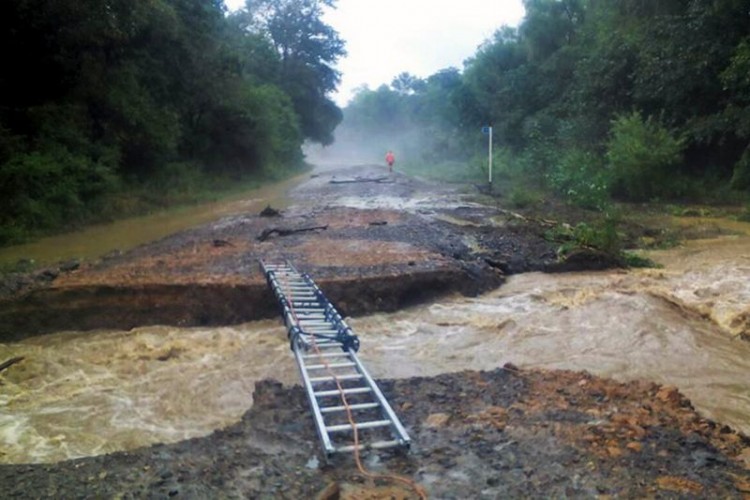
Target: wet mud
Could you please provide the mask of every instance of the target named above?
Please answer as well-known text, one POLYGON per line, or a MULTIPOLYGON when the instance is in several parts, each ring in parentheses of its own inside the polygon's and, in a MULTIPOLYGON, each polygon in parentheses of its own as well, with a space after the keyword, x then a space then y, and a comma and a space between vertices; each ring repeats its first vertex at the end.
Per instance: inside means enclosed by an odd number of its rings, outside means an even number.
POLYGON ((53 331, 111 328, 126 329, 137 326, 159 324, 182 326, 224 325, 271 317, 277 313, 259 267, 259 260, 288 260, 311 275, 344 315, 390 311, 456 292, 471 296, 500 286, 505 275, 534 270, 558 271, 605 268, 618 264, 597 254, 579 254, 562 263, 556 253, 557 244, 544 238, 545 226, 497 208, 467 202, 454 190, 396 174, 388 183, 359 182, 335 184, 329 181, 379 174, 375 167, 317 175, 293 192, 296 205, 277 217, 266 217, 256 213, 233 216, 144 245, 123 254, 114 253, 98 261, 75 266, 47 268, 21 278, 6 277, 0 293, 0 339, 10 341, 53 331))
MULTIPOLYGON (((487 372, 468 371, 429 378, 381 381, 382 389, 400 415, 415 444, 409 453, 381 452, 377 455, 364 454, 363 461, 371 472, 399 475, 417 483, 432 498, 580 497, 745 498, 750 491, 749 439, 700 417, 676 389, 645 382, 623 384, 577 372, 520 370, 510 365, 487 372)), ((54 464, 0 466, 0 480, 6 497, 225 498, 418 498, 408 485, 387 480, 369 481, 357 473, 351 455, 334 456, 330 462, 323 461, 301 387, 284 388, 278 382, 264 381, 256 384, 253 407, 238 423, 207 436, 172 444, 54 464)))

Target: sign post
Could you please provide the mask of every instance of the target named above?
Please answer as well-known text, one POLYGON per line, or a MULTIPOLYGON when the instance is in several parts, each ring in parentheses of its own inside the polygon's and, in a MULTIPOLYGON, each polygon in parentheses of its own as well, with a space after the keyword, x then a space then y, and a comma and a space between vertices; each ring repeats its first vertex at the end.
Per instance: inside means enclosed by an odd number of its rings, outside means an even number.
POLYGON ((493 139, 492 141, 493 133, 493 126, 486 126, 482 128, 482 132, 488 135, 488 182, 491 191, 492 183, 492 155, 493 139))

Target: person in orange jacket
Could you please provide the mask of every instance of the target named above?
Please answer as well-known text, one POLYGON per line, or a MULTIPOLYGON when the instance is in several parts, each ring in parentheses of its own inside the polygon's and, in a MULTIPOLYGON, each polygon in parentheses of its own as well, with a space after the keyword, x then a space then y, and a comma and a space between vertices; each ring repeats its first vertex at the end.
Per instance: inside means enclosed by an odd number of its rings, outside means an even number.
POLYGON ((392 172, 394 163, 395 163, 395 156, 391 150, 389 150, 385 156, 385 160, 388 166, 389 170, 389 172, 392 172))

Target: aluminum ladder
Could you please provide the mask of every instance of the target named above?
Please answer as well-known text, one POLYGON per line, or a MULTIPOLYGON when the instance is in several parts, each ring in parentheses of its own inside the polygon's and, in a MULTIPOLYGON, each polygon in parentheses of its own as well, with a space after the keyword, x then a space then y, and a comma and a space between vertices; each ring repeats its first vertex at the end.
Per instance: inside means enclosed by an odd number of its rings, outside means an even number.
POLYGON ((356 427, 359 439, 358 450, 400 447, 408 450, 411 439, 379 388, 356 355, 359 348, 359 339, 309 276, 298 272, 291 263, 271 264, 260 261, 261 268, 281 308, 281 312, 312 412, 317 432, 327 458, 338 452, 349 452, 355 450, 352 422, 356 427), (351 413, 352 420, 348 416, 347 405, 351 413))

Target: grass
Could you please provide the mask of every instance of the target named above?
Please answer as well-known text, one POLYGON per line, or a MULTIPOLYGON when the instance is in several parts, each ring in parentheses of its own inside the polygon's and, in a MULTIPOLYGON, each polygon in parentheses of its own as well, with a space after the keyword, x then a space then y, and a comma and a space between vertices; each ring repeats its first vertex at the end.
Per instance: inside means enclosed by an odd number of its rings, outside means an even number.
POLYGON ((24 243, 42 237, 66 232, 90 225, 159 212, 167 212, 202 203, 228 199, 250 190, 300 174, 310 170, 310 165, 303 168, 279 168, 269 172, 254 173, 241 176, 211 176, 192 169, 177 168, 172 170, 171 174, 143 182, 131 181, 122 183, 121 187, 98 200, 95 206, 88 207, 86 214, 63 226, 32 229, 13 226, 0 227, 0 241, 6 246, 24 243))
POLYGON ((408 161, 402 164, 401 169, 405 174, 449 183, 482 183, 487 181, 484 172, 468 163, 462 162, 454 162, 430 163, 408 161))

